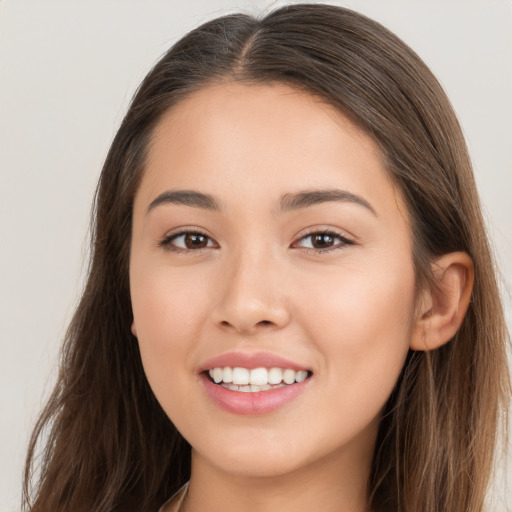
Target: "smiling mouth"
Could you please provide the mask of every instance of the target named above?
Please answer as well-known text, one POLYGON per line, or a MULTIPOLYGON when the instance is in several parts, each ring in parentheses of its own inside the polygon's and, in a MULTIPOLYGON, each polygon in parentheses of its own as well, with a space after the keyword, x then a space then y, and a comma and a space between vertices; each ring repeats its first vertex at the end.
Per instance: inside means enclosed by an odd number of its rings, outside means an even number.
POLYGON ((233 391, 255 393, 290 386, 294 384, 302 382, 311 377, 312 372, 305 370, 295 370, 287 368, 265 368, 263 367, 250 369, 242 367, 215 367, 204 372, 210 381, 226 389, 233 391))

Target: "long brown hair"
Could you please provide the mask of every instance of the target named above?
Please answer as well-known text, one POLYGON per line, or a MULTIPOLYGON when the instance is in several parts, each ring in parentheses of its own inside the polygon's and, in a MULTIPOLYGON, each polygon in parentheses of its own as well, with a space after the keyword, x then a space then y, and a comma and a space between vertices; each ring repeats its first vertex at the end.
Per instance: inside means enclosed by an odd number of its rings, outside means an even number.
POLYGON ((466 251, 474 261, 475 281, 471 302, 461 329, 451 342, 432 352, 411 352, 381 420, 368 494, 374 511, 455 512, 481 512, 490 475, 500 416, 510 395, 506 355, 507 335, 491 257, 465 141, 448 99, 429 69, 409 47, 381 25, 353 11, 333 6, 304 4, 283 7, 259 19, 246 15, 230 15, 209 22, 189 33, 168 51, 142 82, 110 148, 96 192, 92 238, 92 255, 86 288, 66 336, 58 383, 34 430, 27 458, 24 499, 25 510, 36 512, 85 511, 90 512, 155 510, 190 477, 190 448, 157 403, 144 374, 136 340, 130 331, 132 318, 128 274, 133 199, 142 175, 152 133, 162 114, 190 93, 213 82, 236 80, 245 83, 285 83, 316 95, 331 104, 374 138, 383 153, 389 173, 404 195, 412 219, 413 257, 419 287, 435 285, 430 268, 435 257, 453 251, 466 251))

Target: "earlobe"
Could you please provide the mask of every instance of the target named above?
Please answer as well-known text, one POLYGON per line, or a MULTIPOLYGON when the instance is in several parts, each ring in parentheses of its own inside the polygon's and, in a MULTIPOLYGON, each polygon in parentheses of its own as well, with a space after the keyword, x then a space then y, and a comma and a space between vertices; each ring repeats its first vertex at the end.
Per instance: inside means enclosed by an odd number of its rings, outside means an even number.
POLYGON ((433 272, 436 282, 436 286, 424 292, 413 330, 410 348, 419 351, 425 351, 435 349, 450 341, 459 329, 466 313, 470 300, 474 277, 473 262, 466 252, 453 252, 442 256, 433 263, 433 272))
POLYGON ((131 331, 134 336, 137 337, 137 332, 135 324, 135 321, 133 321, 131 325, 131 331))

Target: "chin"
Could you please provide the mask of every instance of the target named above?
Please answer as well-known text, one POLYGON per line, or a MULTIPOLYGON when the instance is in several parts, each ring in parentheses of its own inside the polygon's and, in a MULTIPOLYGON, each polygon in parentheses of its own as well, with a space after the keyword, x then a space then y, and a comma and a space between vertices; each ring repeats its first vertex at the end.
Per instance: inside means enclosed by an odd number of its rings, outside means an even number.
POLYGON ((285 457, 266 452, 260 449, 257 454, 245 451, 244 453, 229 453, 223 452, 221 457, 216 456, 212 457, 207 456, 205 457, 198 453, 193 453, 193 458, 195 456, 209 459, 209 464, 214 466, 222 472, 236 477, 251 478, 273 478, 282 476, 293 473, 305 465, 305 461, 291 457, 285 457))

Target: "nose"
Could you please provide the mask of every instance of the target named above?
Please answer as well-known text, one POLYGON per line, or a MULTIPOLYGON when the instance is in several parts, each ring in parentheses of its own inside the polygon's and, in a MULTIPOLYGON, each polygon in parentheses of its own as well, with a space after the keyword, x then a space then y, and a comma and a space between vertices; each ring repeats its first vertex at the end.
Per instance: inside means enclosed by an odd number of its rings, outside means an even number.
POLYGON ((290 307, 286 291, 286 271, 279 263, 277 257, 262 254, 252 255, 242 253, 238 257, 226 261, 225 268, 219 283, 220 287, 219 299, 213 311, 213 319, 216 324, 225 330, 240 334, 248 335, 270 330, 283 328, 290 320, 290 307))

